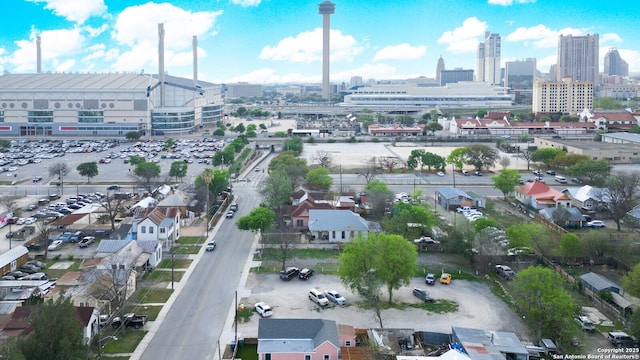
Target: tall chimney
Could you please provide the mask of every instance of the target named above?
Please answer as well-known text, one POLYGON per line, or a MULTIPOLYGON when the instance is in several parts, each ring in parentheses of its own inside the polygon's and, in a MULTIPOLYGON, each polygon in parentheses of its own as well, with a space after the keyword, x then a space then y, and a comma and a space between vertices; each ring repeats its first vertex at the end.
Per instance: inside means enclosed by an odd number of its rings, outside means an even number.
POLYGON ((198 78, 197 74, 198 72, 198 68, 197 49, 198 43, 196 34, 195 36, 194 34, 192 42, 193 52, 193 79, 194 83, 197 82, 198 78))
POLYGON ((164 107, 165 101, 165 81, 164 58, 164 28, 163 23, 158 23, 158 33, 159 37, 158 52, 159 76, 160 86, 160 107, 164 107))
POLYGON ((40 74, 42 70, 41 65, 41 37, 39 36, 38 35, 36 41, 37 61, 37 73, 40 74))

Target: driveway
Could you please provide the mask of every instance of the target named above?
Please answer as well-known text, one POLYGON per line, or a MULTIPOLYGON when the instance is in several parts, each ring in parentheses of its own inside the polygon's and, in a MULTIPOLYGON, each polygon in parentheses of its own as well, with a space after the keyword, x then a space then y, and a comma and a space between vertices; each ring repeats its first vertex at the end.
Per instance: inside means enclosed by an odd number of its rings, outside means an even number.
MULTIPOLYGON (((410 285, 395 291, 393 297, 394 302, 414 303, 418 301, 412 294, 412 287, 420 287, 427 290, 434 298, 449 299, 459 304, 458 312, 437 314, 423 310, 409 307, 402 310, 396 309, 383 310, 382 315, 384 328, 412 328, 418 331, 431 331, 451 333, 451 327, 455 326, 515 332, 523 340, 529 340, 528 330, 520 318, 498 298, 494 296, 484 283, 464 280, 455 280, 455 275, 450 286, 438 284, 426 287, 423 278, 415 278, 410 285)), ((345 288, 337 276, 317 274, 305 282, 296 278, 288 282, 281 281, 276 273, 262 274, 251 273, 248 277, 246 287, 252 294, 247 298, 238 299, 251 308, 258 301, 266 302, 273 307, 273 318, 321 318, 335 321, 340 324, 344 324, 365 328, 377 328, 379 325, 373 311, 362 309, 355 304, 363 300, 345 288), (331 306, 325 309, 319 308, 307 298, 307 294, 310 288, 316 288, 322 291, 333 289, 341 293, 347 299, 348 305, 344 307, 331 306)), ((238 329, 244 337, 257 337, 259 316, 254 313, 249 322, 239 324, 238 329)))

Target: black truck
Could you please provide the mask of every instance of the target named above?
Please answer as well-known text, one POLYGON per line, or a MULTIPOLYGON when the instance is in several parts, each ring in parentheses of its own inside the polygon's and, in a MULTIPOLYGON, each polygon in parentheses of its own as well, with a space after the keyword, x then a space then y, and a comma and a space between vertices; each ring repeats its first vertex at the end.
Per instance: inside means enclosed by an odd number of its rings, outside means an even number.
POLYGON ((131 327, 138 329, 144 327, 148 319, 148 315, 137 315, 133 313, 127 313, 120 317, 115 317, 112 321, 112 326, 116 329, 122 326, 131 327))

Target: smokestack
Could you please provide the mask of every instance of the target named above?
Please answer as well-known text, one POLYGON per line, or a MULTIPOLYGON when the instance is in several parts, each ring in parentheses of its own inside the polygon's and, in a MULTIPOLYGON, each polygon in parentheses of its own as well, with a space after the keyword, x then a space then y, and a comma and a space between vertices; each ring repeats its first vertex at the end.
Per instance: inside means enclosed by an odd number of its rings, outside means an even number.
POLYGON ((158 34, 159 38, 158 51, 159 76, 160 86, 160 107, 164 107, 165 101, 165 81, 164 58, 164 28, 163 23, 158 23, 158 34))
POLYGON ((41 67, 41 37, 39 36, 38 35, 36 41, 37 61, 37 73, 40 74, 42 70, 41 67))
POLYGON ((193 50, 193 79, 194 83, 197 82, 198 78, 197 76, 198 70, 197 48, 198 45, 197 36, 194 35, 193 38, 192 42, 193 50))

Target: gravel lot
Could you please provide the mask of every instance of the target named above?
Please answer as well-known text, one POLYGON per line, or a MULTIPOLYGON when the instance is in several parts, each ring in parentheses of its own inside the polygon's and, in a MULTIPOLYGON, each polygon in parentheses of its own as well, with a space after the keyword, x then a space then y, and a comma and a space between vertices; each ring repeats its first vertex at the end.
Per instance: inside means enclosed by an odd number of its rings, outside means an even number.
MULTIPOLYGON (((529 339, 528 331, 520 318, 488 289, 486 285, 480 282, 455 280, 455 276, 450 286, 438 284, 427 287, 422 278, 415 278, 410 285, 395 291, 393 296, 394 302, 414 303, 420 301, 412 295, 412 287, 420 287, 427 290, 436 299, 449 299, 459 304, 458 312, 437 314, 423 310, 409 307, 403 310, 391 309, 382 311, 383 324, 385 328, 410 328, 423 331, 451 332, 451 326, 458 326, 515 332, 523 340, 529 339)), ((346 289, 337 276, 317 274, 307 281, 296 279, 286 282, 281 281, 276 274, 262 274, 250 273, 245 287, 252 290, 250 296, 238 301, 252 307, 257 301, 264 301, 272 306, 274 313, 273 318, 322 318, 357 327, 380 327, 372 311, 361 309, 356 305, 363 300, 346 289), (325 309, 319 308, 306 297, 310 288, 316 288, 323 291, 332 289, 341 292, 349 304, 344 307, 331 306, 325 309)), ((238 329, 245 337, 257 337, 258 314, 254 314, 249 322, 239 324, 238 329)))

